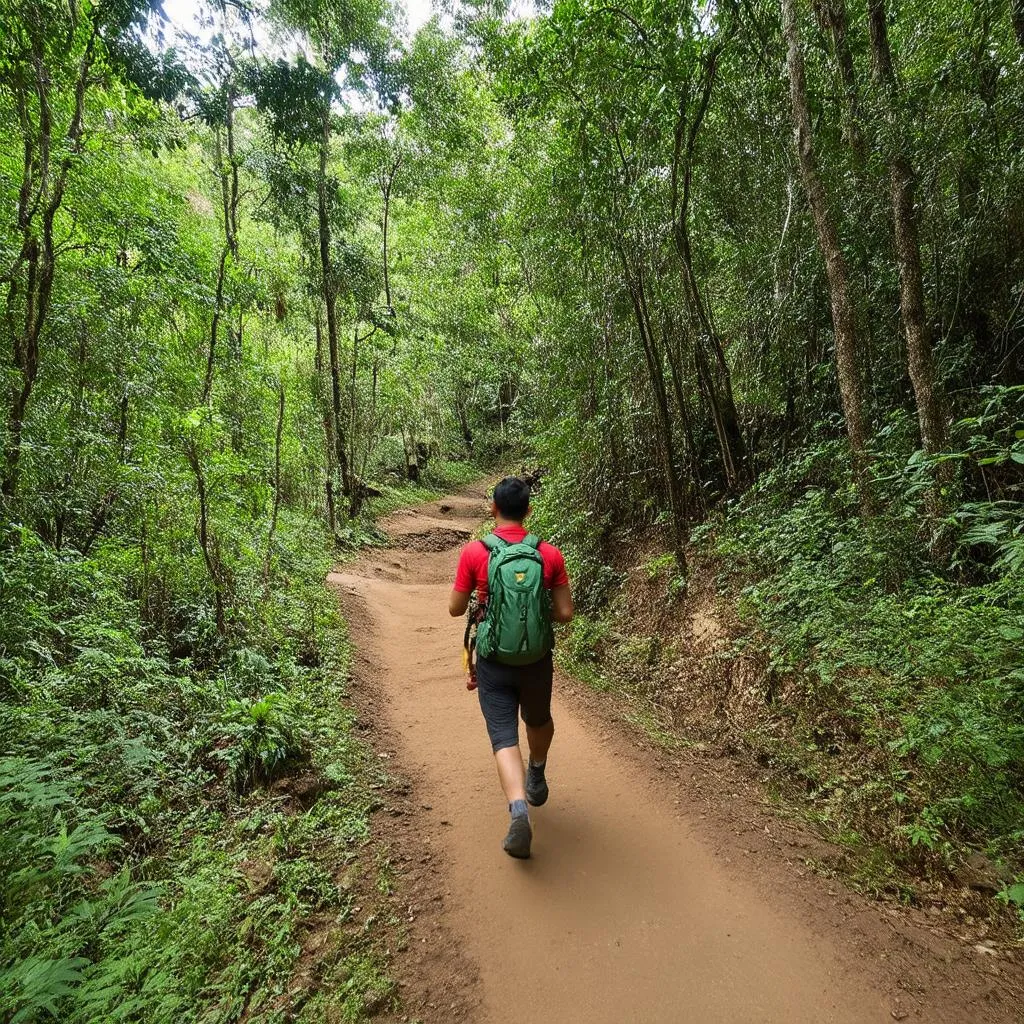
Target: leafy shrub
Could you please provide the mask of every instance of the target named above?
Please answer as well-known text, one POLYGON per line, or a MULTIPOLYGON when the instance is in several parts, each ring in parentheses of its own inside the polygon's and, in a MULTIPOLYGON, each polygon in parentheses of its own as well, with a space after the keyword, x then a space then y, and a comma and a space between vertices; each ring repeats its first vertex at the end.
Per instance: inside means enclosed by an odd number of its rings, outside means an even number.
POLYGON ((0 1002, 12 1010, 11 1023, 33 1021, 41 1014, 61 1018, 61 1009, 70 998, 77 1019, 88 1020, 124 965, 105 954, 121 934, 157 913, 162 886, 134 882, 128 869, 101 878, 101 864, 121 843, 107 828, 103 817, 82 807, 80 797, 63 774, 42 760, 19 757, 0 759, 0 872, 4 924, 0 933, 0 1002))
POLYGON ((568 628, 559 634, 562 651, 573 663, 580 664, 596 660, 602 647, 608 636, 610 627, 607 619, 589 617, 585 615, 576 615, 568 628))
POLYGON ((302 514, 282 508, 268 582, 259 544, 243 544, 233 567, 232 629, 221 641, 201 646, 204 618, 189 569, 174 565, 151 607, 178 611, 146 619, 139 561, 117 543, 100 544, 88 558, 46 547, 27 532, 18 545, 0 548, 0 751, 0 1004, 19 1022, 53 1018, 72 1024, 125 1019, 174 1024, 202 1018, 213 1007, 229 1017, 257 1007, 288 981, 300 950, 299 929, 311 907, 338 904, 326 858, 345 856, 368 836, 367 756, 349 732, 352 717, 339 698, 348 649, 334 598, 322 585, 330 560, 324 532, 302 514), (331 791, 307 813, 285 818, 258 787, 296 764, 312 762, 331 791), (255 899, 237 865, 249 857, 275 864, 272 888, 255 899), (252 809, 262 807, 271 833, 242 826, 252 809), (280 819, 289 821, 286 846, 272 848, 280 819))
POLYGON ((241 701, 229 701, 218 729, 223 739, 215 753, 228 767, 234 789, 241 794, 256 785, 270 782, 289 763, 305 756, 309 737, 303 728, 293 702, 286 693, 274 692, 251 704, 241 701))
POLYGON ((1006 904, 1015 908, 1021 920, 1024 921, 1024 881, 1019 880, 1014 883, 1005 887, 998 893, 997 897, 1006 904))
MULTIPOLYGON (((894 760, 887 785, 889 838, 897 845, 949 852, 951 841, 986 844, 1008 852, 1024 808, 1024 672, 1019 663, 1024 634, 1024 594, 1010 539, 993 558, 984 580, 972 584, 938 571, 918 528, 925 514, 886 515, 866 529, 856 513, 848 482, 828 466, 842 465, 826 447, 797 453, 791 462, 765 475, 734 510, 716 520, 715 549, 729 571, 754 580, 742 588, 741 610, 767 634, 773 667, 797 673, 803 683, 807 716, 839 716, 847 722, 846 731, 894 760)), ((968 530, 957 540, 961 551, 976 543, 980 532, 968 530)))

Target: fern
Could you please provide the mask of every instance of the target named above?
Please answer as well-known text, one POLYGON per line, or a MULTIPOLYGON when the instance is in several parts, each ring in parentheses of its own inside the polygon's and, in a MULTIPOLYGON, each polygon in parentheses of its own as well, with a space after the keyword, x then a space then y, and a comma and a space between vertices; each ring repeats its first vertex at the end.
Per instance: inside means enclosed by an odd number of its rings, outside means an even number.
POLYGON ((18 1024, 36 1019, 40 1013, 44 1012, 55 1018, 59 1018, 58 1007, 65 998, 72 995, 83 980, 83 970, 91 961, 81 957, 66 958, 57 960, 40 957, 29 957, 0 974, 0 992, 4 1003, 15 1010, 10 1024, 18 1024))
POLYGON ((287 764, 304 756, 308 737, 287 694, 275 691, 252 704, 236 701, 229 702, 222 725, 223 742, 215 755, 229 766, 233 785, 237 792, 244 792, 257 784, 269 782, 287 764))

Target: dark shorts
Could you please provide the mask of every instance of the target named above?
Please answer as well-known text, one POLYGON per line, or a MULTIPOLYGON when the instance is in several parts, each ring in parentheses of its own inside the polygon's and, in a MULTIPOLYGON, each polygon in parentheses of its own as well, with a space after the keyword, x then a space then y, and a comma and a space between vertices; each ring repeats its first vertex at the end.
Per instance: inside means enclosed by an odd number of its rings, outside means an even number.
POLYGON ((552 692, 553 661, 550 653, 539 661, 525 666, 510 666, 480 657, 477 663, 477 677, 479 701, 494 752, 518 745, 518 713, 529 727, 542 727, 551 721, 550 705, 552 692))

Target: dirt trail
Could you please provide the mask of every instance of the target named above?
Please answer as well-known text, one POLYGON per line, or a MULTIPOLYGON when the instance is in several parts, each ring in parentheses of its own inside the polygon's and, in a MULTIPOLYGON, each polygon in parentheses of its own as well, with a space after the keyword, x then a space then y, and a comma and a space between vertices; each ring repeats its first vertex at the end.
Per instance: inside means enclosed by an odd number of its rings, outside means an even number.
MULTIPOLYGON (((549 763, 550 802, 534 812, 534 858, 516 863, 500 850, 507 819, 477 701, 465 688, 460 665, 462 621, 449 619, 445 606, 459 546, 480 523, 485 511, 481 493, 458 496, 390 519, 384 524, 396 544, 331 576, 344 602, 373 699, 395 745, 401 768, 414 779, 418 819, 407 835, 422 846, 405 851, 411 861, 432 859, 443 904, 438 924, 459 948, 435 951, 450 979, 451 994, 469 979, 475 987, 470 1011, 435 989, 433 1010, 420 1011, 426 1022, 445 1021, 617 1024, 868 1024, 906 1017, 882 971, 844 944, 830 907, 821 906, 821 923, 776 894, 772 872, 747 859, 744 868, 722 854, 722 842, 704 841, 709 824, 672 801, 670 789, 634 758, 617 756, 620 740, 555 696, 556 736, 549 763)), ((913 1020, 968 1022, 954 1006, 922 1013, 918 1003, 913 1020)), ((420 968, 436 977, 440 968, 426 944, 420 968)))

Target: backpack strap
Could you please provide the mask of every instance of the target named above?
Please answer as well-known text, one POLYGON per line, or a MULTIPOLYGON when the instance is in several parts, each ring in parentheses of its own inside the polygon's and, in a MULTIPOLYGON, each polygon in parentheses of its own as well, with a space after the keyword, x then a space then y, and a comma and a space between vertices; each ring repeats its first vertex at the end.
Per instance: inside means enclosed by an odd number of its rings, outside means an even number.
MULTIPOLYGON (((499 537, 494 532, 480 539, 481 541, 490 552, 509 546, 510 543, 499 537)), ((537 535, 533 534, 528 534, 520 543, 537 551, 541 542, 541 538, 537 535)))

